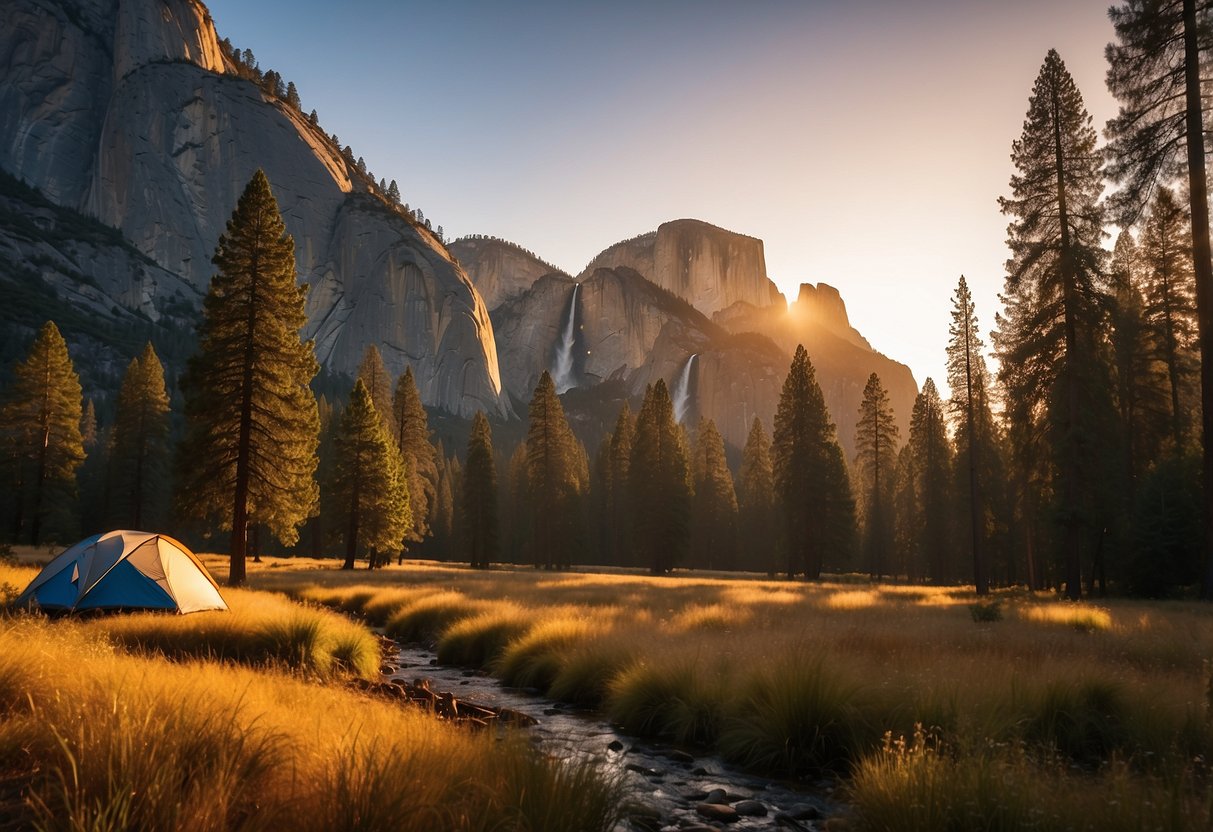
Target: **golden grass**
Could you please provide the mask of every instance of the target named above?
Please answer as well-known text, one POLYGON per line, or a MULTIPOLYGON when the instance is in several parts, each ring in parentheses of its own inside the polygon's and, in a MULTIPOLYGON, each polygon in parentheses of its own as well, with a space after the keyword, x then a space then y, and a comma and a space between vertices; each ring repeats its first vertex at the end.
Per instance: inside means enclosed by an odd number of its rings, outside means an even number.
POLYGON ((155 657, 118 653, 97 629, 75 621, 19 616, 0 622, 0 825, 57 829, 162 829, 229 830, 290 828, 299 830, 558 829, 609 829, 615 822, 617 795, 590 768, 547 760, 533 753, 521 739, 496 740, 490 733, 475 734, 440 723, 421 712, 275 671, 197 661, 171 664, 155 657))

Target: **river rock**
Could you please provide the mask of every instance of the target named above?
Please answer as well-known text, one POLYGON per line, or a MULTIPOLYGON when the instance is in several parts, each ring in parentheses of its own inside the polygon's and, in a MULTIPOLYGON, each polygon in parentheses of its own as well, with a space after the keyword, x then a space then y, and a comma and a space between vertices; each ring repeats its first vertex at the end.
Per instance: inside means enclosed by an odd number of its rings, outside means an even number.
POLYGON ((702 802, 711 804, 726 805, 729 803, 728 796, 728 792, 722 788, 712 789, 703 797, 702 802))
POLYGON ((768 813, 767 807, 759 801, 751 800, 743 800, 736 803, 734 808, 740 816, 756 817, 765 817, 768 813))
POLYGON ((727 805, 714 803, 700 803, 695 808, 696 813, 707 819, 727 823, 732 823, 739 820, 739 813, 732 807, 727 805))

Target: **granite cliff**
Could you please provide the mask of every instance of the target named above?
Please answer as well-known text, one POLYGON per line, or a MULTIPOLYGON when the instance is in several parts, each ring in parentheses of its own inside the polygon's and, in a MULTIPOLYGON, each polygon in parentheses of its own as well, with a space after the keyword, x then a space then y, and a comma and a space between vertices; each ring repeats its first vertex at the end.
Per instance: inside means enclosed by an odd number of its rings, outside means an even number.
MULTIPOLYGON (((266 170, 294 241, 300 280, 312 285, 306 336, 316 338, 319 361, 331 372, 352 373, 367 344, 379 344, 389 369, 396 373, 412 365, 425 403, 468 417, 479 408, 507 417, 510 405, 501 395, 494 338, 486 306, 459 265, 434 234, 392 206, 305 115, 238 74, 221 47, 206 7, 193 0, 15 0, 0 5, 0 168, 36 188, 55 205, 78 212, 115 229, 167 278, 152 282, 115 270, 95 276, 107 303, 125 309, 161 309, 190 286, 195 300, 212 275, 210 256, 241 191, 258 166, 266 170)), ((1 227, 0 242, 13 251, 13 228, 1 227)))

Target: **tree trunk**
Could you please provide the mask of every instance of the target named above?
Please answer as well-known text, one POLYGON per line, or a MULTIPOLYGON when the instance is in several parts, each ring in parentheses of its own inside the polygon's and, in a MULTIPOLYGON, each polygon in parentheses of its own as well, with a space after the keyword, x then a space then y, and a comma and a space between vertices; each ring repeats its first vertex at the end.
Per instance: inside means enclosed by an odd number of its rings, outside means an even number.
POLYGON ((979 502, 978 492, 976 424, 973 401, 972 360, 972 348, 969 313, 966 307, 964 317, 966 396, 966 417, 968 424, 968 464, 972 551, 974 571, 975 591, 978 596, 987 595, 989 591, 988 580, 982 555, 980 542, 980 525, 983 514, 979 502))
POLYGON ((1202 459, 1204 554, 1205 561, 1201 587, 1201 599, 1213 601, 1213 261, 1211 253, 1200 78, 1200 58, 1198 45, 1195 0, 1183 0, 1185 62, 1186 126, 1191 222, 1201 358, 1201 390, 1203 455, 1202 459))

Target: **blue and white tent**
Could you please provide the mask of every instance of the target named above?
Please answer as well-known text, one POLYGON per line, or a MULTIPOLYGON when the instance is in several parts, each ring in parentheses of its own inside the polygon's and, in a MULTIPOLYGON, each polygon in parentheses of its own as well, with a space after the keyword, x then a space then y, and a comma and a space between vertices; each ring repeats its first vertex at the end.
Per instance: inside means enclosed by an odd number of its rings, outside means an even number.
POLYGON ((184 545, 165 535, 136 531, 118 530, 92 536, 71 547, 52 560, 13 603, 18 606, 38 608, 48 612, 74 612, 127 609, 176 611, 181 614, 207 610, 226 610, 227 606, 214 581, 198 558, 184 545))

